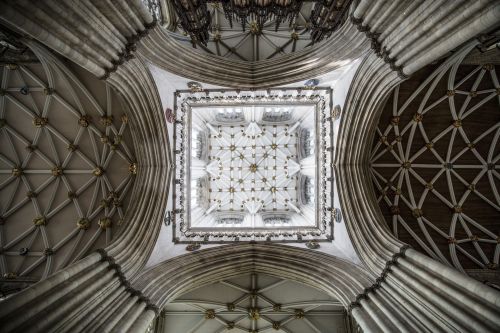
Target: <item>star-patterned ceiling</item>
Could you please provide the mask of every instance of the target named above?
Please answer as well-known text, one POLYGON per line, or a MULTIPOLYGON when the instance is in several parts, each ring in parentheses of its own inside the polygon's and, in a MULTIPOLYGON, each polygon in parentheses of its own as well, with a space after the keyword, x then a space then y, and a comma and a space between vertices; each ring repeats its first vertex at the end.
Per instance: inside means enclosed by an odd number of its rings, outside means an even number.
POLYGON ((31 283, 43 278, 83 257, 93 250, 109 243, 125 221, 126 209, 136 170, 134 152, 129 131, 129 121, 117 96, 111 88, 77 67, 69 67, 53 55, 34 44, 32 48, 40 63, 14 64, 1 67, 0 126, 0 269, 4 280, 15 287, 15 283, 31 283))
POLYGON ((197 237, 206 242, 211 237, 238 240, 242 237, 263 237, 267 239, 273 235, 280 237, 285 234, 291 237, 307 236, 310 240, 316 237, 323 239, 331 237, 328 220, 331 214, 320 214, 328 196, 322 193, 320 201, 317 195, 330 188, 333 177, 327 177, 327 160, 331 160, 333 150, 327 147, 328 134, 331 129, 326 120, 325 98, 329 98, 328 90, 309 91, 305 94, 293 89, 285 89, 276 94, 266 91, 261 95, 253 97, 246 92, 185 92, 186 96, 178 92, 178 104, 182 107, 177 110, 176 151, 178 163, 176 167, 176 184, 184 187, 186 195, 178 194, 175 199, 176 207, 175 213, 180 214, 179 225, 181 233, 186 240, 196 241, 197 237), (317 160, 318 155, 322 157, 319 164, 317 160), (318 179, 330 179, 323 182, 318 179), (319 189, 316 184, 323 185, 319 189))
POLYGON ((243 333, 262 333, 266 332, 289 333, 347 332, 349 324, 342 306, 336 299, 322 293, 318 290, 291 281, 257 274, 245 276, 221 281, 217 283, 188 292, 166 306, 156 324, 159 331, 185 333, 221 333, 226 332, 243 333))
POLYGON ((465 272, 472 274, 479 269, 497 270, 499 264, 500 250, 500 231, 499 227, 500 207, 500 175, 499 171, 500 149, 500 87, 498 79, 498 67, 490 63, 477 62, 482 56, 476 55, 476 65, 461 63, 466 54, 456 54, 440 65, 429 66, 418 73, 411 79, 397 87, 387 104, 378 127, 372 155, 372 175, 382 210, 394 235, 432 257, 465 272))
POLYGON ((289 126, 267 125, 262 125, 252 122, 245 126, 218 126, 217 130, 207 123, 207 127, 216 133, 210 136, 209 158, 212 162, 207 165, 207 170, 210 175, 209 192, 209 202, 215 204, 210 208, 219 211, 247 211, 254 216, 257 212, 274 211, 288 211, 292 208, 295 212, 300 212, 297 193, 297 174, 300 170, 300 166, 297 162, 298 133, 289 131, 289 126))

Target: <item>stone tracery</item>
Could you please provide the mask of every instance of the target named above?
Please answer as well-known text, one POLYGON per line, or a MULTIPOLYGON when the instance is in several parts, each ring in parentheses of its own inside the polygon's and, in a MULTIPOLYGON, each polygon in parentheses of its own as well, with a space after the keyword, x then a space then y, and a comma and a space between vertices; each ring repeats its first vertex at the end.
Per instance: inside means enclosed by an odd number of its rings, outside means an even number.
POLYGON ((332 142, 326 139, 332 132, 327 104, 330 97, 328 88, 305 92, 295 89, 281 89, 258 92, 211 91, 190 93, 177 92, 178 102, 176 148, 177 159, 176 182, 182 190, 175 198, 175 209, 179 216, 179 232, 176 241, 209 241, 211 236, 218 241, 291 239, 296 238, 300 241, 314 239, 331 240, 333 236, 330 213, 333 197, 327 198, 331 192, 334 178, 328 167, 334 153, 332 142), (320 164, 315 163, 318 156, 320 164))

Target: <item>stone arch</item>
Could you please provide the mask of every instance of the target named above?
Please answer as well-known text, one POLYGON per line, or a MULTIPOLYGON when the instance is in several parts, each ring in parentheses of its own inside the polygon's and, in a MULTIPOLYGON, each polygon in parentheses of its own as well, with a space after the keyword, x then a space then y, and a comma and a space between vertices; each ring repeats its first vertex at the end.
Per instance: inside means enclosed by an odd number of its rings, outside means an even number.
POLYGON ((338 298, 346 308, 356 297, 360 293, 374 282, 374 277, 361 267, 339 258, 319 252, 288 246, 273 244, 251 244, 247 243, 223 246, 204 250, 177 257, 154 266, 135 277, 133 284, 135 288, 142 290, 145 295, 161 308, 176 296, 185 292, 187 288, 197 288, 224 279, 252 272, 285 278, 314 287, 338 298))

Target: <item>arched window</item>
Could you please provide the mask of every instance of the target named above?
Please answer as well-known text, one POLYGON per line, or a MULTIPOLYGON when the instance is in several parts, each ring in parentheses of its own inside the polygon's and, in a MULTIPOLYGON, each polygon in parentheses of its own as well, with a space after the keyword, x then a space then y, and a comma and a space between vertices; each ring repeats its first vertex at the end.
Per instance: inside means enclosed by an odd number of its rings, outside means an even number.
POLYGON ((284 215, 280 214, 281 215, 273 215, 265 216, 263 217, 263 221, 265 225, 271 227, 288 225, 290 222, 290 218, 288 215, 284 215))
POLYGON ((286 122, 291 120, 292 116, 291 112, 289 108, 271 107, 265 109, 263 115, 263 121, 270 122, 286 122))
POLYGON ((226 214, 222 215, 218 215, 215 220, 217 225, 222 226, 239 225, 243 222, 244 218, 244 216, 240 214, 226 214))
POLYGON ((242 122, 245 120, 244 115, 241 109, 235 108, 227 108, 223 109, 220 109, 216 115, 215 117, 216 121, 223 123, 237 123, 242 122))
POLYGON ((300 134, 300 148, 301 158, 305 158, 314 154, 314 136, 311 130, 311 129, 306 128, 302 128, 300 134))
POLYGON ((192 156, 196 158, 201 159, 203 152, 205 149, 205 142, 206 138, 204 137, 203 133, 199 132, 193 132, 192 147, 192 156))

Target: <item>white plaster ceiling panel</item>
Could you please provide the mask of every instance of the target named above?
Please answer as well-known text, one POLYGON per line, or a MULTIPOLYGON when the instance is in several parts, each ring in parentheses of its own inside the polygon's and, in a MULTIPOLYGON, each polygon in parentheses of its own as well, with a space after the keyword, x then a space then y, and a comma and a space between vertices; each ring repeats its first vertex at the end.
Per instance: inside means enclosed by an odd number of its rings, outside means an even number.
POLYGON ((78 67, 70 68, 38 46, 32 46, 41 63, 1 66, 0 125, 0 270, 5 280, 34 282, 83 257, 94 249, 103 247, 111 241, 124 221, 134 176, 134 152, 129 130, 128 119, 116 94, 105 84, 78 67))
POLYGON ((166 306, 161 314, 160 332, 195 333, 221 333, 225 332, 246 333, 251 332, 308 333, 347 332, 347 320, 343 306, 335 299, 313 288, 294 282, 265 275, 252 274, 221 281, 186 293, 166 306))
POLYGON ((207 168, 210 175, 209 196, 209 202, 214 204, 217 211, 248 211, 252 214, 262 211, 288 211, 292 208, 298 210, 297 183, 298 177, 296 173, 301 170, 297 160, 298 133, 288 133, 289 126, 259 125, 253 122, 245 126, 219 126, 214 131, 219 134, 210 134, 209 153, 209 164, 207 168))
POLYGON ((491 64, 477 65, 460 65, 465 54, 455 54, 441 65, 424 69, 408 81, 396 88, 384 111, 378 128, 372 156, 372 174, 374 183, 379 193, 378 200, 394 235, 432 257, 465 272, 470 269, 498 269, 500 253, 500 232, 498 221, 500 214, 500 144, 500 87, 498 77, 498 67, 491 64))

